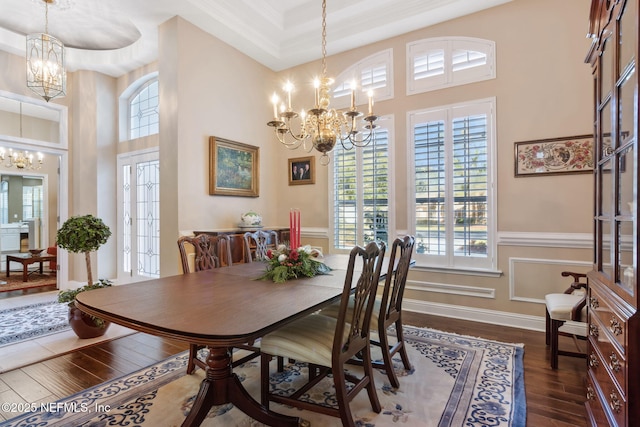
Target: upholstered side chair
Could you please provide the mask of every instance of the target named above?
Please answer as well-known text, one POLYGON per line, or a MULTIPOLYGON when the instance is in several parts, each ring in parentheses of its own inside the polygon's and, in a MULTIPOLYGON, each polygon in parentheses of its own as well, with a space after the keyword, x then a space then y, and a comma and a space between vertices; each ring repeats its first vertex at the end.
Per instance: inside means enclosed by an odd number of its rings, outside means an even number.
POLYGON ((376 393, 369 349, 370 321, 386 245, 372 242, 366 248, 354 247, 351 252, 342 294, 338 319, 316 313, 294 321, 264 336, 261 341, 261 396, 262 404, 267 410, 271 401, 340 418, 343 426, 355 426, 349 403, 361 390, 366 389, 372 409, 378 413, 382 410, 376 393), (271 391, 269 362, 275 356, 293 359, 298 363, 307 362, 309 371, 309 381, 299 389, 285 397, 271 391), (323 378, 332 374, 336 397, 336 407, 330 407, 313 403, 305 399, 305 394, 323 378), (362 355, 363 365, 362 376, 358 376, 346 370, 346 364, 357 354, 362 355), (354 278, 354 271, 358 271, 354 295, 354 309, 348 310, 350 296, 354 278), (360 259, 363 267, 356 269, 355 265, 360 259), (347 389, 347 381, 353 385, 347 389))
POLYGON ((545 296, 546 309, 545 318, 545 336, 547 346, 550 346, 550 360, 552 370, 558 368, 558 355, 578 357, 586 357, 585 353, 581 351, 574 351, 560 350, 559 345, 559 336, 571 336, 576 344, 576 350, 581 350, 577 340, 586 336, 587 315, 586 308, 586 298, 588 283, 586 279, 586 274, 570 272, 565 271, 560 274, 564 277, 573 277, 573 283, 562 293, 552 293, 545 296), (582 322, 584 325, 584 333, 578 334, 561 331, 559 330, 567 321, 582 322))
MULTIPOLYGON (((394 354, 399 354, 405 370, 410 371, 412 367, 406 350, 403 333, 402 312, 402 303, 408 272, 412 262, 412 256, 415 243, 415 236, 405 236, 401 238, 396 238, 392 244, 389 257, 388 270, 386 274, 382 294, 377 296, 374 305, 371 322, 371 329, 377 333, 378 340, 370 339, 371 344, 381 347, 382 361, 372 361, 373 367, 384 370, 392 386, 396 388, 401 387, 393 363, 394 354), (395 343, 390 343, 388 333, 391 325, 395 325, 395 343)), ((333 317, 338 317, 339 304, 333 304, 327 308, 322 310, 321 314, 333 317)), ((350 363, 361 364, 361 360, 356 358, 350 363)), ((350 311, 353 306, 353 298, 351 298, 349 307, 350 311)))

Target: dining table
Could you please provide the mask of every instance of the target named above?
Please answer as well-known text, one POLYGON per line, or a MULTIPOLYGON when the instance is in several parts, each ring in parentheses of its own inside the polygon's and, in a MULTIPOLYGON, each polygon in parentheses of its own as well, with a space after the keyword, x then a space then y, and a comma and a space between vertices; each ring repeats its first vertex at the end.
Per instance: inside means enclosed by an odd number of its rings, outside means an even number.
POLYGON ((84 292, 77 295, 75 304, 81 311, 141 332, 208 347, 209 351, 206 361, 206 373, 193 406, 181 426, 197 426, 201 424, 212 406, 230 403, 254 419, 270 426, 283 427, 299 426, 299 417, 286 416, 265 408, 248 393, 232 370, 232 351, 234 347, 256 342, 265 335, 297 319, 310 314, 340 299, 344 285, 348 263, 348 255, 326 255, 323 260, 332 270, 327 274, 295 279, 280 283, 259 279, 266 269, 266 263, 253 262, 191 273, 159 278, 84 292))

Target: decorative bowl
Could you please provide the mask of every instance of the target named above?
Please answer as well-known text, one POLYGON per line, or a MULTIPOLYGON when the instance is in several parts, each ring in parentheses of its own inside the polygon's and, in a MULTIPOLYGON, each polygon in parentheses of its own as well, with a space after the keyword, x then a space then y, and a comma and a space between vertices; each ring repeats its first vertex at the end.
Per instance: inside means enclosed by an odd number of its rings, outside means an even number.
POLYGON ((43 249, 29 249, 29 251, 32 255, 33 256, 38 256, 45 250, 43 249))
POLYGON ((261 225, 262 219, 260 215, 252 211, 250 211, 246 213, 241 215, 241 224, 239 225, 246 227, 260 227, 261 225))

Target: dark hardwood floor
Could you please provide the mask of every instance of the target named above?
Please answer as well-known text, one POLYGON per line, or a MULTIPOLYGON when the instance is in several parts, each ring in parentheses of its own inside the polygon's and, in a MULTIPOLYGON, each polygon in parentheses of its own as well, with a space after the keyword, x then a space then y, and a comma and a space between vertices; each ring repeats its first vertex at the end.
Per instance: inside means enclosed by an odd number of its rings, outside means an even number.
MULTIPOLYGON (((95 345, 19 369, 0 374, 0 402, 45 402, 59 399, 105 381, 118 377, 187 349, 185 344, 140 333, 95 345)), ((524 369, 527 404, 527 426, 536 427, 540 426, 551 427, 586 426, 584 404, 584 376, 586 372, 586 360, 560 356, 560 368, 555 371, 549 367, 548 350, 545 345, 543 333, 519 329, 407 312, 404 319, 404 324, 432 328, 449 332, 506 342, 525 344, 524 369)), ((0 418, 10 418, 11 414, 0 412, 0 418)), ((570 341, 562 344, 572 346, 570 341)))

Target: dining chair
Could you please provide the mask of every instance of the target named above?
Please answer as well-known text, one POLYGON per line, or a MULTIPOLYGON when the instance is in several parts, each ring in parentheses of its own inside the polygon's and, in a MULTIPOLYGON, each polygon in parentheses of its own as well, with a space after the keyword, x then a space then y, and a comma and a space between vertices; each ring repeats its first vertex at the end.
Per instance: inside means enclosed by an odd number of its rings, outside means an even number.
POLYGON ((180 254, 183 272, 187 273, 191 272, 189 258, 189 254, 186 247, 191 247, 194 252, 194 271, 200 271, 214 268, 218 268, 224 265, 228 266, 232 265, 231 246, 229 235, 216 235, 201 234, 194 236, 181 236, 177 242, 180 254))
MULTIPOLYGON (((177 242, 181 259, 183 273, 192 273, 190 266, 188 247, 192 248, 195 254, 193 272, 223 267, 223 258, 225 266, 232 266, 232 261, 230 245, 230 237, 227 235, 216 235, 201 234, 194 236, 181 236, 177 242)), ((189 349, 189 359, 187 367, 187 374, 192 374, 197 366, 206 369, 206 363, 198 357, 198 352, 206 346, 194 344, 190 344, 189 349)), ((251 345, 237 347, 250 351, 248 355, 232 362, 234 366, 241 364, 259 355, 259 349, 251 345)))
POLYGON ((275 249, 278 245, 278 235, 276 231, 270 230, 258 230, 254 232, 247 232, 244 234, 245 256, 245 262, 251 262, 255 260, 263 260, 267 259, 267 251, 270 249, 275 249))
POLYGON ((565 271, 560 274, 564 277, 573 277, 573 283, 562 293, 553 293, 545 295, 545 303, 546 307, 545 316, 545 335, 546 345, 550 347, 550 353, 551 369, 558 369, 558 355, 577 357, 586 357, 586 353, 581 351, 569 351, 559 349, 559 336, 568 336, 572 337, 577 350, 580 350, 578 343, 578 339, 584 339, 586 336, 587 315, 586 298, 588 283, 586 280, 586 274, 565 271), (563 331, 559 329, 568 321, 580 322, 584 324, 584 333, 577 334, 563 331), (585 282, 580 280, 585 278, 585 282))
POLYGON ((349 404, 362 389, 366 389, 372 409, 378 414, 382 409, 376 393, 369 349, 370 321, 385 250, 384 243, 371 242, 364 248, 357 246, 351 250, 341 298, 339 317, 335 318, 315 313, 294 321, 264 336, 261 341, 261 401, 264 408, 269 410, 269 402, 274 402, 341 418, 343 426, 355 426, 349 404), (298 363, 303 362, 308 364, 309 375, 307 383, 287 397, 271 391, 269 364, 275 356, 293 359, 298 363), (304 395, 327 375, 331 375, 335 390, 337 407, 330 407, 308 401, 304 395), (362 376, 358 377, 353 373, 346 370, 346 363, 357 354, 361 354, 363 363, 362 376), (353 290, 354 305, 352 310, 348 310, 350 296, 353 290), (360 259, 363 268, 355 270, 355 264, 360 259), (358 272, 354 289, 354 271, 358 272), (347 382, 352 385, 347 388, 347 382))
MULTIPOLYGON (((389 257, 388 270, 386 275, 382 294, 375 299, 371 322, 371 329, 377 333, 379 340, 371 339, 370 343, 381 348, 382 361, 372 361, 373 367, 384 370, 392 386, 396 388, 401 387, 393 363, 393 356, 399 353, 405 370, 410 371, 412 367, 405 347, 402 318, 402 302, 407 278, 416 238, 408 235, 401 238, 396 238, 392 244, 389 257), (395 343, 390 344, 388 330, 391 325, 395 325, 395 343)), ((333 304, 320 312, 324 315, 335 317, 339 316, 339 304, 333 304)), ((361 360, 356 357, 349 363, 362 364, 361 360)), ((349 311, 353 306, 353 298, 350 298, 349 311)))

